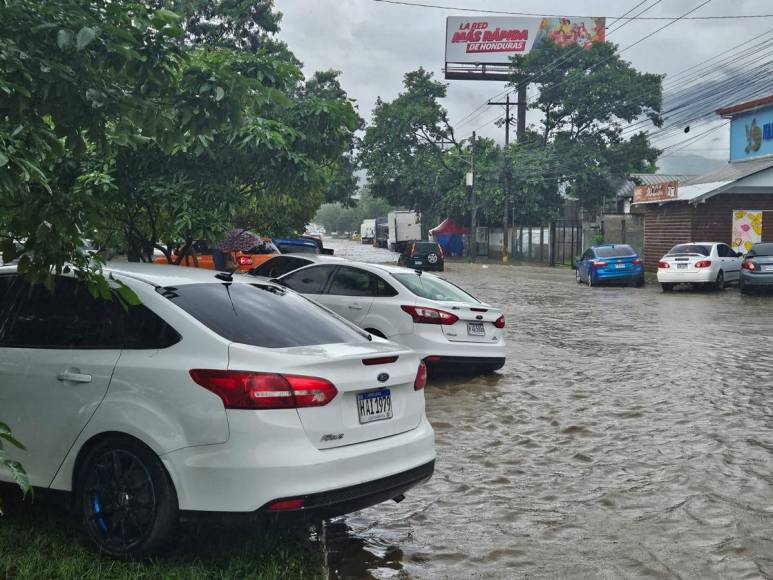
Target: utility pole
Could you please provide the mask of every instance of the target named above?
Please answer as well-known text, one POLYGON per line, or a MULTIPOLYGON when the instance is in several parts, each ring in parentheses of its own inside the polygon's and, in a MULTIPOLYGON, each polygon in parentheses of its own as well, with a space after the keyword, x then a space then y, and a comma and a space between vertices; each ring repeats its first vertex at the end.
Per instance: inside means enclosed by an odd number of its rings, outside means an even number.
POLYGON ((476 175, 476 133, 474 130, 472 134, 471 159, 471 171, 472 175, 471 190, 471 231, 470 254, 473 261, 475 261, 477 254, 477 194, 475 185, 476 175))
MULTIPOLYGON (((505 106, 505 145, 503 174, 504 196, 503 225, 503 250, 502 261, 506 263, 509 259, 508 231, 509 227, 509 218, 508 220, 509 209, 511 167, 509 153, 511 117, 510 109, 513 104, 510 99, 510 94, 508 93, 505 102, 493 102, 489 101, 488 105, 505 106)), ((521 103, 518 103, 519 108, 521 103)))

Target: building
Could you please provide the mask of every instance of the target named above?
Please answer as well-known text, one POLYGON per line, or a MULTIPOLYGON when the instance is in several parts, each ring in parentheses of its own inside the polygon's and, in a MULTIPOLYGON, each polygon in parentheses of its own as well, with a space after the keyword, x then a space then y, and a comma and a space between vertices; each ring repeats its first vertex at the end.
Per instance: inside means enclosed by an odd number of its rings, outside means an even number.
POLYGON ((644 253, 645 265, 648 270, 656 270, 658 260, 675 244, 693 241, 714 241, 727 243, 737 251, 746 252, 753 243, 773 240, 773 96, 717 110, 717 114, 730 120, 731 141, 729 166, 718 171, 684 180, 674 180, 651 185, 640 185, 635 188, 633 205, 644 211, 644 253))

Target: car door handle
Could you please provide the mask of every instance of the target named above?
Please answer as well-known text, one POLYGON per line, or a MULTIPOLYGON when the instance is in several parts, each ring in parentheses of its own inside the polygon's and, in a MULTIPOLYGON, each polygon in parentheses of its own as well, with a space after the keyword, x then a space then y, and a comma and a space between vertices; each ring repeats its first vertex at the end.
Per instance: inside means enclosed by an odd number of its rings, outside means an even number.
POLYGON ((354 310, 362 310, 363 308, 364 307, 354 304, 356 305, 348 305, 348 308, 354 310))
POLYGON ((57 380, 64 382, 85 383, 90 383, 92 380, 92 376, 88 374, 83 374, 77 371, 77 369, 68 369, 68 370, 57 375, 57 380))

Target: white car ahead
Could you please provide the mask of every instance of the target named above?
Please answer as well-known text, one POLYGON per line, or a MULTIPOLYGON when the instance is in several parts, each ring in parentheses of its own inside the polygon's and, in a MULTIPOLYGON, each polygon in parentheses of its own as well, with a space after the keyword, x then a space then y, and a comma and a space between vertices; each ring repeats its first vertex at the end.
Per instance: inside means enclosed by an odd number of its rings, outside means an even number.
POLYGON ((372 334, 383 337, 409 347, 418 353, 425 362, 438 366, 461 365, 468 369, 491 371, 501 368, 505 362, 504 316, 500 310, 478 300, 457 286, 434 275, 394 266, 349 262, 340 264, 319 263, 295 270, 279 278, 278 282, 314 300, 372 334))
POLYGON ((676 284, 682 283, 712 285, 718 289, 723 289, 728 282, 737 282, 740 278, 742 260, 742 255, 737 253, 726 244, 715 242, 692 242, 674 246, 658 263, 657 278, 662 287, 663 291, 671 291, 676 284))
MULTIPOLYGON (((134 556, 159 547, 171 534, 181 512, 190 517, 216 511, 266 522, 284 518, 318 519, 346 513, 390 499, 400 500, 405 491, 431 477, 435 456, 433 431, 425 415, 425 366, 410 349, 368 335, 288 289, 244 276, 230 282, 227 275, 194 269, 146 264, 113 264, 104 269, 137 293, 143 304, 123 309, 116 301, 96 300, 75 278, 56 278, 53 294, 41 285, 30 288, 12 267, 0 268, 0 417, 27 448, 8 452, 24 465, 34 486, 69 492, 90 536, 100 549, 116 557, 134 556)), ((10 473, 0 471, 0 481, 11 481, 10 473)))

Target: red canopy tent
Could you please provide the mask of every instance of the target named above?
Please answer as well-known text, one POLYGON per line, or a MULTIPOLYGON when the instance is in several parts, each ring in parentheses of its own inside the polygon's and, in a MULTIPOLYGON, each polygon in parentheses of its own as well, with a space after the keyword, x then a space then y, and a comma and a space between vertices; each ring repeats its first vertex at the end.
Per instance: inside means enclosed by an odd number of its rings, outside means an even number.
POLYGON ((442 247, 445 254, 450 255, 463 255, 464 248, 463 243, 463 235, 469 234, 468 230, 457 225, 452 218, 447 218, 440 224, 429 231, 430 236, 442 247))

